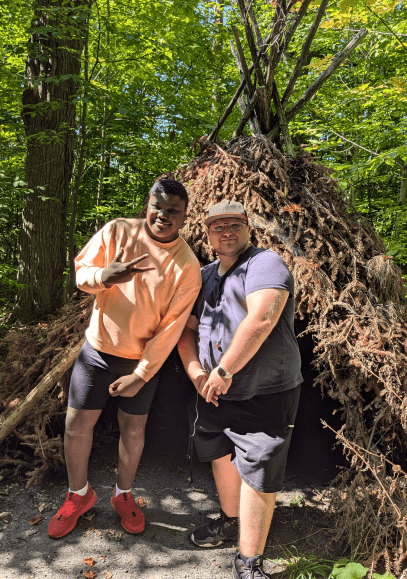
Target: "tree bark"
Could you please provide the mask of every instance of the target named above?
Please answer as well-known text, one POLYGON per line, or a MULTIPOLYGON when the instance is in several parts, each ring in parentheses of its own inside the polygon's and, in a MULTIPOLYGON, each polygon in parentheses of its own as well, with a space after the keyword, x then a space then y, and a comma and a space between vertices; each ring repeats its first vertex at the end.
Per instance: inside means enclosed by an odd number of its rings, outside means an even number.
POLYGON ((244 127, 248 121, 256 104, 258 98, 258 94, 257 89, 256 91, 252 98, 248 104, 232 136, 232 140, 238 136, 242 133, 244 127))
MULTIPOLYGON (((74 236, 76 228, 76 223, 77 207, 80 187, 84 171, 85 161, 85 147, 87 136, 86 126, 88 103, 88 84, 90 79, 89 74, 89 53, 88 49, 89 31, 89 26, 87 26, 85 32, 84 61, 84 76, 85 86, 83 96, 82 109, 80 117, 79 142, 79 150, 77 154, 77 158, 76 173, 74 179, 74 184, 71 193, 71 215, 69 227, 68 244, 69 277, 67 287, 67 297, 71 296, 75 287, 75 262, 74 264, 75 253, 74 236)), ((91 0, 89 0, 89 10, 90 6, 91 0)))
POLYGON ((282 137, 283 137, 287 152, 288 155, 295 157, 295 153, 291 137, 289 131, 288 124, 286 119, 284 110, 281 103, 276 83, 274 80, 273 85, 273 100, 275 105, 276 113, 279 123, 281 131, 282 137))
MULTIPOLYGON (((244 88, 245 94, 246 95, 238 97, 237 101, 242 114, 243 116, 246 110, 247 106, 250 99, 249 90, 246 84, 244 88)), ((237 50, 234 45, 232 40, 229 41, 231 51, 235 59, 239 72, 242 81, 245 77, 244 72, 242 68, 239 55, 237 50)), ((249 118, 248 122, 250 129, 253 134, 260 134, 260 129, 256 118, 253 113, 249 118)))
MULTIPOLYGON (((107 106, 107 93, 109 88, 110 70, 109 66, 107 66, 105 80, 106 92, 103 101, 103 117, 101 137, 100 160, 98 183, 96 198, 96 207, 99 207, 102 197, 104 187, 104 183, 106 159, 106 125, 108 113, 107 106)), ((109 29, 107 25, 106 30, 106 42, 108 48, 110 41, 109 29)), ((106 8, 108 21, 110 18, 110 5, 109 0, 107 0, 106 8)), ((100 227, 99 219, 97 217, 95 224, 95 231, 97 231, 100 227)))
POLYGON ((303 45, 302 50, 283 96, 281 100, 282 107, 285 108, 286 104, 292 93, 307 57, 311 44, 317 31, 328 4, 329 0, 322 0, 311 28, 303 45))
POLYGON ((29 49, 26 64, 26 88, 23 93, 23 107, 22 114, 27 140, 26 177, 28 193, 25 199, 19 243, 20 249, 20 259, 18 280, 25 288, 20 292, 13 317, 25 322, 40 319, 62 305, 64 294, 64 270, 66 263, 66 227, 67 211, 74 159, 75 104, 73 100, 77 93, 80 68, 80 58, 84 44, 86 25, 89 15, 89 0, 76 0, 74 7, 62 0, 36 0, 29 49))

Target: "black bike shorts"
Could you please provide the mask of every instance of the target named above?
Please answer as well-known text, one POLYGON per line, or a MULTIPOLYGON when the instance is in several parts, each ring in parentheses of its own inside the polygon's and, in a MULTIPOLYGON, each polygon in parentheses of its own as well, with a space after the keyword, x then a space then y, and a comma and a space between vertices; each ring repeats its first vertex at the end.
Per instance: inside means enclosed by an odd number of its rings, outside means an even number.
MULTIPOLYGON (((71 378, 69 391, 68 406, 75 409, 95 410, 103 408, 110 396, 108 388, 111 383, 123 376, 132 374, 137 366, 138 360, 123 358, 95 350, 86 340, 74 364, 71 378)), ((158 384, 159 372, 148 381, 134 397, 117 396, 118 407, 124 412, 134 415, 147 415, 158 384)))

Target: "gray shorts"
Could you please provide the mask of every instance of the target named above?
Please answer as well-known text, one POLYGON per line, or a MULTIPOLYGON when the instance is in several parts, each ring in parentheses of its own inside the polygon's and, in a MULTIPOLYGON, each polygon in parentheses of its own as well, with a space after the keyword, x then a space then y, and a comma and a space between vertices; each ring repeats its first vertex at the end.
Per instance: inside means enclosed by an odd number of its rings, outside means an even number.
MULTIPOLYGON (((122 376, 132 374, 137 366, 138 360, 129 359, 116 356, 97 351, 86 340, 73 367, 69 389, 68 406, 75 409, 82 409, 91 410, 102 409, 110 397, 108 386, 122 376)), ((159 377, 159 373, 149 380, 135 396, 131 397, 116 396, 118 407, 124 412, 134 415, 143 415, 148 414, 157 386, 159 377)))
POLYGON ((271 493, 280 491, 282 487, 288 452, 299 400, 301 385, 292 389, 281 392, 256 396, 248 400, 240 401, 232 401, 220 398, 218 409, 212 403, 208 403, 200 396, 195 396, 188 407, 188 411, 193 441, 199 460, 205 463, 232 454, 232 462, 243 480, 251 487, 261 492, 271 493))

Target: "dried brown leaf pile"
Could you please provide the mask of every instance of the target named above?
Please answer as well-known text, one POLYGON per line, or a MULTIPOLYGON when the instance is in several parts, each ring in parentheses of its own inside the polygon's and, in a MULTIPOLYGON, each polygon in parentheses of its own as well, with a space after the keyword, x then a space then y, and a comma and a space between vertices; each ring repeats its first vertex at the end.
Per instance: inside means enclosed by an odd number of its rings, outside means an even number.
MULTIPOLYGON (((40 381, 46 375, 63 359, 67 348, 71 347, 81 339, 88 324, 93 300, 92 296, 79 300, 74 300, 60 312, 60 316, 52 321, 25 328, 17 328, 9 332, 5 339, 8 344, 8 354, 5 362, 0 369, 0 427, 40 381)), ((20 443, 15 449, 15 441, 6 440, 1 446, 0 467, 2 476, 24 474, 28 477, 28 485, 37 484, 49 469, 56 469, 64 465, 63 442, 60 434, 54 435, 52 427, 58 417, 65 414, 68 388, 67 376, 63 377, 50 392, 46 394, 26 418, 12 433, 20 443)))
MULTIPOLYGON (((338 539, 353 541, 354 555, 363 553, 370 557, 372 568, 380 561, 386 564, 387 569, 397 573, 406 555, 407 480, 404 455, 406 447, 407 419, 407 313, 403 280, 398 269, 386 255, 382 242, 360 215, 349 213, 338 188, 325 167, 317 165, 308 155, 298 155, 296 159, 286 157, 262 136, 242 138, 225 146, 211 145, 192 161, 172 175, 184 182, 190 194, 189 214, 183 234, 200 259, 205 262, 215 257, 207 239, 203 218, 209 206, 224 198, 241 201, 245 206, 253 225, 252 240, 255 245, 272 249, 282 256, 295 277, 297 316, 308 321, 307 331, 313 334, 315 345, 314 365, 319 371, 315 384, 337 401, 344 425, 338 434, 350 461, 350 468, 332 488, 332 507, 338 515, 338 539)), ((70 305, 60 317, 46 327, 31 328, 8 336, 11 346, 8 358, 2 369, 0 395, 2 402, 0 424, 63 354, 63 350, 82 337, 88 320, 92 297, 70 305)), ((52 435, 52 417, 65 410, 67 385, 60 383, 13 433, 31 449, 33 457, 8 451, 6 446, 0 462, 1 467, 28 473, 30 483, 36 482, 50 465, 63 462, 61 437, 52 435)))
POLYGON ((315 344, 313 365, 320 371, 314 384, 337 401, 344 421, 339 437, 351 463, 348 479, 353 483, 338 482, 332 489, 332 503, 338 516, 338 538, 349 539, 352 511, 359 514, 352 522, 353 537, 363 536, 363 540, 353 543, 354 553, 369 554, 373 566, 382 561, 389 570, 397 572, 407 555, 403 537, 407 529, 404 517, 407 513, 407 482, 403 453, 406 447, 407 421, 407 325, 406 290, 400 271, 386 255, 383 244, 372 228, 360 215, 349 213, 336 184, 325 168, 316 164, 305 154, 294 159, 286 157, 262 136, 242 138, 223 147, 213 145, 175 174, 188 188, 191 200, 185 237, 203 262, 215 258, 207 239, 203 218, 209 206, 225 198, 243 202, 253 225, 252 242, 257 246, 273 249, 282 256, 295 277, 297 315, 308 320, 307 332, 312 332, 315 344))

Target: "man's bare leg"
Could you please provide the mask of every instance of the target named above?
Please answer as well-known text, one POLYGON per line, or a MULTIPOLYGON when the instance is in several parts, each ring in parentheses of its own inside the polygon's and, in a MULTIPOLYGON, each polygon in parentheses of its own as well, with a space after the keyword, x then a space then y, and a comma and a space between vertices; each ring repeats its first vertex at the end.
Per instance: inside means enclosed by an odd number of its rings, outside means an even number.
POLYGON ((133 415, 126 413, 119 409, 118 413, 118 417, 120 429, 119 454, 118 475, 117 485, 121 490, 126 490, 131 488, 140 460, 144 448, 145 430, 148 415, 133 415))
POLYGON ((78 491, 86 486, 88 474, 88 463, 93 441, 93 429, 102 411, 100 410, 87 410, 75 409, 68 407, 67 411, 64 441, 65 457, 67 466, 69 482, 69 487, 71 491, 78 491))
POLYGON ((241 554, 247 558, 263 554, 274 510, 276 498, 276 493, 264 493, 257 491, 252 488, 244 481, 242 481, 240 499, 240 532, 239 549, 241 554))
POLYGON ((231 461, 231 455, 228 455, 219 459, 212 461, 212 469, 219 497, 221 509, 228 517, 239 517, 239 504, 241 484, 241 478, 231 461))

